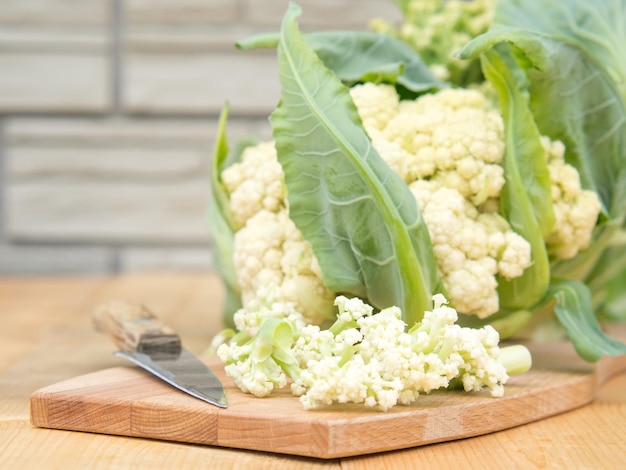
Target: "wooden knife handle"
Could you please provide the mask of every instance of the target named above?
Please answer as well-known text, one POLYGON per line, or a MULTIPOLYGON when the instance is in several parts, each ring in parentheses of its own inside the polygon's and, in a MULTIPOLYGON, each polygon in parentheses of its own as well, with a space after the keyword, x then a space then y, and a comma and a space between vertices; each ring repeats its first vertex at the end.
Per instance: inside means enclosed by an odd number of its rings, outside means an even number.
POLYGON ((172 352, 179 352, 181 348, 181 340, 174 330, 164 324, 148 309, 140 303, 126 300, 111 300, 97 306, 94 310, 93 315, 94 325, 97 331, 107 334, 114 342, 121 351, 149 352, 153 351, 172 352))

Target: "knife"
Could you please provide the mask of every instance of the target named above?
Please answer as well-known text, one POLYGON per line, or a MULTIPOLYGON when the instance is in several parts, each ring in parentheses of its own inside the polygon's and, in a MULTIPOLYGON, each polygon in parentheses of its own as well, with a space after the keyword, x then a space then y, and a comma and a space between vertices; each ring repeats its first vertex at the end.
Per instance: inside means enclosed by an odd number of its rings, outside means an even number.
POLYGON ((175 331, 161 322, 150 310, 140 303, 123 300, 111 300, 97 306, 93 313, 94 325, 97 331, 108 334, 120 350, 113 353, 117 356, 125 358, 189 395, 222 408, 227 408, 226 396, 222 385, 211 369, 195 356, 182 347, 180 338, 175 331))

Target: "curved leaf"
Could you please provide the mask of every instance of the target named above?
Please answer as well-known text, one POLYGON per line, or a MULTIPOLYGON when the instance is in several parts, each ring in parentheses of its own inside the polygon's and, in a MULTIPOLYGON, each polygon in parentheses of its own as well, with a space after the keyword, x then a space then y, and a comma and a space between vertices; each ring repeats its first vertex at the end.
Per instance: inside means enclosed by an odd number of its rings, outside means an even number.
POLYGON ((593 3, 582 0, 561 0, 557 2, 538 0, 517 1, 501 0, 498 5, 494 26, 489 32, 473 40, 460 51, 460 57, 473 58, 501 42, 512 43, 526 55, 533 114, 541 132, 565 143, 567 160, 579 169, 584 186, 596 191, 600 197, 608 218, 623 220, 626 212, 626 98, 626 55, 620 52, 626 40, 626 0, 609 0, 593 3))
POLYGON ((394 305, 401 308, 409 325, 420 319, 426 309, 431 308, 431 296, 440 285, 429 235, 414 198, 405 183, 385 163, 374 149, 362 126, 348 90, 332 72, 327 69, 307 43, 298 28, 295 18, 301 13, 298 6, 291 4, 283 20, 278 47, 279 68, 282 91, 281 103, 271 116, 278 157, 284 171, 291 218, 312 246, 320 265, 326 286, 334 291, 365 297, 378 309, 394 305))
POLYGON ((230 213, 229 198, 220 180, 220 174, 227 164, 229 155, 229 149, 226 134, 226 125, 230 107, 226 105, 222 111, 219 122, 211 169, 211 182, 212 198, 208 215, 213 244, 214 263, 226 287, 226 297, 223 312, 223 322, 230 327, 234 327, 233 315, 241 306, 241 292, 235 271, 233 255, 234 251, 234 228, 230 213))
POLYGON ((545 153, 540 141, 540 136, 531 113, 514 77, 512 71, 516 68, 506 48, 498 48, 485 52, 481 57, 483 72, 499 94, 500 106, 505 124, 506 151, 503 165, 506 183, 503 189, 501 200, 502 212, 516 232, 523 236, 531 245, 532 255, 532 265, 524 271, 523 276, 510 280, 499 278, 498 283, 501 309, 514 310, 530 308, 542 299, 550 281, 550 265, 544 239, 551 231, 554 225, 555 217, 551 201, 550 180, 545 153))
MULTIPOLYGON (((371 31, 327 31, 304 34, 306 41, 322 61, 326 67, 333 71, 347 86, 366 81, 394 84, 399 88, 402 95, 407 96, 440 89, 447 86, 433 75, 429 68, 413 50, 402 41, 389 35, 371 31)), ((238 47, 242 49, 269 48, 277 47, 280 36, 277 32, 252 37, 237 43, 238 47)))
POLYGON ((605 355, 618 356, 626 353, 626 344, 605 334, 602 330, 599 323, 592 310, 590 293, 588 287, 582 282, 566 280, 554 280, 546 296, 556 299, 555 312, 557 317, 573 344, 577 352, 583 359, 592 362, 605 355))

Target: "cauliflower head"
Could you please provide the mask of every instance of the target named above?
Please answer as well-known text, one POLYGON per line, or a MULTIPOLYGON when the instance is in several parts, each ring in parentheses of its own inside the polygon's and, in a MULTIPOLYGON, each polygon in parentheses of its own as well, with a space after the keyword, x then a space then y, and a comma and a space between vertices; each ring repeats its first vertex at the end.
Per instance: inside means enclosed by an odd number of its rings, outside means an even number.
MULTIPOLYGON (((499 311, 498 278, 512 279, 521 276, 532 260, 530 244, 512 229, 506 220, 498 214, 500 196, 505 183, 503 164, 505 149, 504 124, 499 111, 486 91, 479 89, 450 88, 409 100, 401 100, 393 85, 365 83, 352 87, 350 92, 364 127, 380 156, 408 185, 422 213, 431 238, 439 272, 450 301, 460 313, 486 318, 499 311)), ((274 143, 270 141, 246 148, 240 161, 222 171, 222 179, 230 197, 232 216, 236 226, 234 264, 242 292, 242 302, 245 308, 262 297, 261 291, 269 286, 276 287, 282 300, 293 304, 309 324, 320 324, 332 317, 334 293, 325 287, 320 267, 310 245, 290 219, 283 171, 278 161, 274 143)), ((577 169, 565 162, 563 143, 542 137, 552 182, 552 195, 557 221, 553 232, 546 241, 554 259, 570 258, 588 245, 600 210, 600 203, 595 192, 582 189, 577 169)))

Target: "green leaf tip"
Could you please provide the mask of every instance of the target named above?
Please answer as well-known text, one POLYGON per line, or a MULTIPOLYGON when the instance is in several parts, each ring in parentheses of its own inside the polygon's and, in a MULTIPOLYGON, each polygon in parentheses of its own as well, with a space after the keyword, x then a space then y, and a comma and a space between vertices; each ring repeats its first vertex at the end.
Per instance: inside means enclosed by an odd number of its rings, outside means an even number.
POLYGON ((547 295, 556 300, 555 311, 556 315, 579 355, 584 359, 590 362, 595 362, 603 356, 616 356, 626 354, 626 344, 605 334, 591 307, 591 298, 589 289, 584 283, 570 280, 554 280, 547 295))

